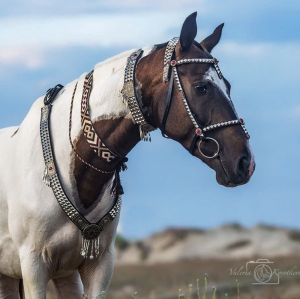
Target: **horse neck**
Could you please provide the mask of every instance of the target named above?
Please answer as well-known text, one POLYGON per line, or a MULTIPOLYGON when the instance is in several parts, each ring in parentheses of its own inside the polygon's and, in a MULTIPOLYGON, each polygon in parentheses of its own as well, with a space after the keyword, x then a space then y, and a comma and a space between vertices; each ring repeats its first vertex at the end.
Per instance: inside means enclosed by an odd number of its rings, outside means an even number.
MULTIPOLYGON (((98 168, 107 171, 113 171, 116 167, 119 161, 114 161, 109 163, 99 158, 95 152, 91 149, 81 129, 80 110, 84 78, 86 74, 84 74, 78 80, 71 83, 66 86, 64 92, 55 101, 53 107, 53 117, 56 118, 52 121, 54 141, 54 149, 56 153, 56 158, 62 183, 65 188, 66 193, 80 211, 85 215, 95 213, 95 208, 107 206, 108 202, 112 202, 108 195, 107 188, 114 174, 104 174, 96 171, 79 160, 71 148, 68 137, 68 131, 71 99, 76 82, 77 86, 73 107, 71 136, 77 152, 81 158, 98 168)), ((129 110, 123 102, 120 92, 122 88, 124 80, 124 69, 127 58, 133 51, 130 51, 120 55, 117 59, 99 64, 95 67, 94 73, 93 86, 89 101, 90 113, 95 130, 106 146, 120 157, 125 157, 140 140, 138 126, 134 124, 129 110)))

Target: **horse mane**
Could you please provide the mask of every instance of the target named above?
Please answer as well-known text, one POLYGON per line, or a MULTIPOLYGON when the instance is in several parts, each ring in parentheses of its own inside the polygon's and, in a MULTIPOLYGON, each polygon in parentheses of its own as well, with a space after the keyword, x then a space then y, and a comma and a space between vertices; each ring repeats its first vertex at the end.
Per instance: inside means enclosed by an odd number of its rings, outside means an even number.
MULTIPOLYGON (((124 58, 131 56, 129 55, 138 49, 131 49, 116 55, 96 64, 94 68, 95 69, 111 64, 120 60, 124 58)), ((141 48, 145 51, 148 52, 147 55, 153 52, 161 49, 167 46, 168 42, 164 42, 166 43, 157 44, 152 46, 148 46, 141 48)))
POLYGON ((96 64, 94 68, 95 69, 100 68, 100 67, 108 65, 118 61, 123 58, 128 57, 134 50, 133 48, 132 50, 128 50, 119 54, 116 55, 96 64))

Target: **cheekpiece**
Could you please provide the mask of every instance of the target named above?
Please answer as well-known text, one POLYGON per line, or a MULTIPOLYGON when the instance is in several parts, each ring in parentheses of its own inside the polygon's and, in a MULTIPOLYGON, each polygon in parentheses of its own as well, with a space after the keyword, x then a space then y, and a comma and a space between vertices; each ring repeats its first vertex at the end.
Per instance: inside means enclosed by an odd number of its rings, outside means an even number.
POLYGON ((144 50, 140 49, 134 52, 128 57, 126 67, 125 66, 124 84, 121 92, 124 102, 128 107, 132 115, 134 123, 139 125, 140 136, 141 140, 147 141, 151 141, 150 133, 156 129, 146 121, 139 105, 135 88, 135 71, 138 60, 141 56, 144 50))
POLYGON ((45 168, 43 178, 45 184, 51 188, 57 201, 67 216, 82 232, 82 246, 80 254, 85 258, 93 259, 99 255, 100 251, 100 234, 114 219, 120 211, 122 199, 120 195, 116 197, 116 201, 110 211, 96 223, 90 223, 77 209, 68 198, 63 189, 60 182, 52 149, 50 132, 49 131, 49 123, 51 111, 51 104, 47 104, 41 108, 40 134, 45 165, 45 168))
POLYGON ((169 80, 170 66, 172 58, 174 52, 179 39, 178 37, 173 37, 168 43, 165 52, 164 61, 163 80, 164 83, 168 81, 169 80))

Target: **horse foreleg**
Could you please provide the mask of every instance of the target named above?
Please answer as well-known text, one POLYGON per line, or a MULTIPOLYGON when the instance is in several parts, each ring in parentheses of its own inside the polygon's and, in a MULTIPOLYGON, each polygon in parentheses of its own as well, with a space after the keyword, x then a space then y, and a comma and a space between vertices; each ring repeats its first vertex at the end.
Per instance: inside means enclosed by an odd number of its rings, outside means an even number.
POLYGON ((19 293, 19 286, 20 280, 18 279, 9 277, 0 273, 0 298, 3 299, 18 299, 20 298, 19 293))
POLYGON ((112 276, 113 272, 114 258, 114 250, 112 245, 111 248, 107 249, 98 259, 92 261, 87 259, 81 266, 79 270, 80 275, 82 280, 86 297, 82 298, 95 299, 105 298, 112 276))
POLYGON ((48 280, 48 271, 47 266, 44 262, 40 255, 33 251, 20 251, 20 258, 22 274, 25 293, 25 299, 46 299, 46 291, 48 280))
POLYGON ((83 287, 78 271, 75 271, 72 275, 55 279, 53 279, 53 282, 55 286, 57 297, 59 299, 71 298, 74 299, 82 299, 83 287))

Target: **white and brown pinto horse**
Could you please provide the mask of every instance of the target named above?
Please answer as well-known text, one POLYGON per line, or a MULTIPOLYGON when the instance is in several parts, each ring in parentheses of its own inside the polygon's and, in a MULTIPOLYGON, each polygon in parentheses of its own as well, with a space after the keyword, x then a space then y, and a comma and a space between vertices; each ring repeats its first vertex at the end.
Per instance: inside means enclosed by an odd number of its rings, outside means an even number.
MULTIPOLYGON (((107 291, 113 273, 114 255, 114 243, 118 221, 118 217, 102 232, 100 240, 101 254, 94 260, 85 259, 79 254, 81 246, 81 232, 66 216, 54 197, 52 190, 42 182, 44 163, 39 130, 43 97, 40 97, 33 105, 21 125, 0 130, 0 299, 15 299, 19 298, 34 299, 45 299, 48 280, 53 280, 59 298, 81 298, 84 291, 89 299, 100 298, 102 291, 107 291), (20 280, 23 280, 25 294, 19 294, 20 280)), ((100 173, 82 163, 74 154, 69 143, 68 134, 70 104, 75 84, 78 83, 74 101, 71 135, 80 156, 94 166, 107 171, 114 171, 117 162, 107 163, 99 158, 89 146, 82 132, 79 112, 85 74, 78 79, 64 87, 60 92, 53 103, 50 129, 60 181, 67 195, 80 212, 91 222, 97 221, 110 210, 114 202, 110 192, 110 186, 113 175, 100 173)), ((89 104, 93 123, 95 128, 110 149, 120 157, 125 157, 140 140, 139 127, 133 121, 130 111, 124 103, 120 94, 123 85, 125 64, 132 50, 97 64, 94 70, 94 81, 89 104)), ((186 96, 200 124, 204 126, 237 118, 230 97, 230 83, 225 79, 220 79, 211 64, 187 64, 181 66, 178 70, 186 96)), ((248 140, 240 126, 231 126, 211 131, 207 135, 217 140, 220 146, 220 155, 214 159, 205 158, 196 148, 192 154, 215 170, 218 183, 228 187, 232 187, 247 183, 253 173, 255 164, 248 140)), ((162 128, 162 119, 165 111, 168 86, 162 80, 166 44, 157 46, 144 48, 143 57, 139 60, 136 70, 136 80, 143 103, 143 110, 146 120, 155 127, 162 128)), ((197 14, 192 14, 184 23, 175 53, 177 59, 200 58, 212 58, 210 52, 219 42, 223 26, 219 26, 213 33, 199 44, 194 41, 197 30, 195 19, 197 14)), ((166 135, 188 149, 194 137, 195 129, 186 111, 176 87, 172 96, 172 103, 166 124, 166 135)), ((207 143, 207 152, 211 144, 207 143)))

